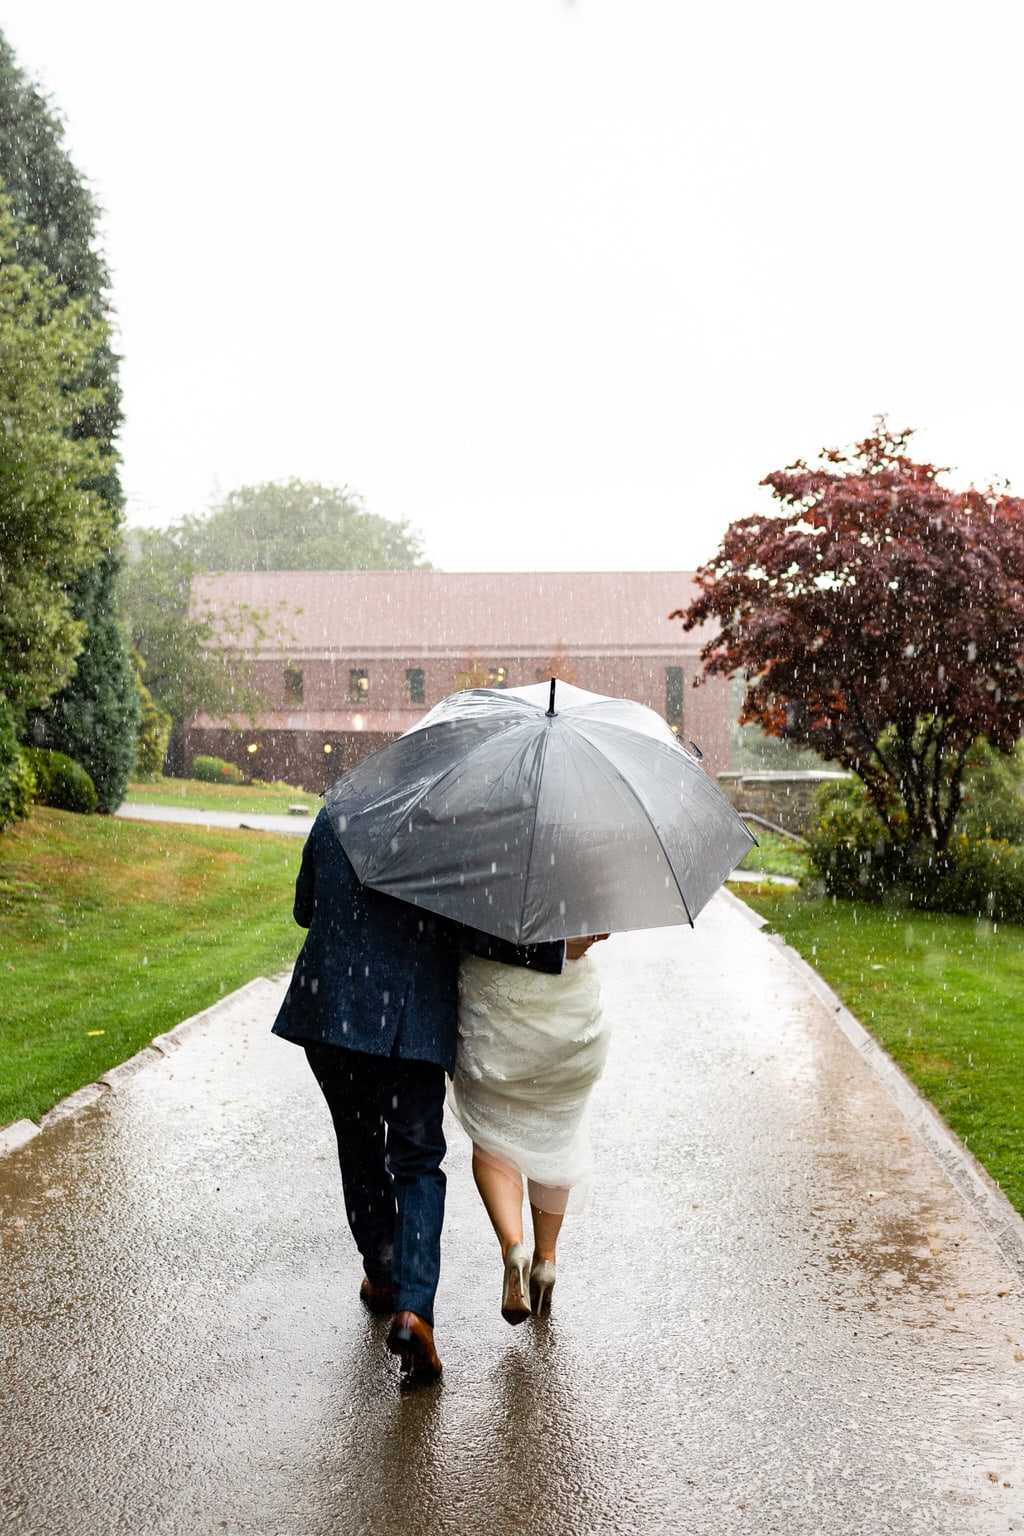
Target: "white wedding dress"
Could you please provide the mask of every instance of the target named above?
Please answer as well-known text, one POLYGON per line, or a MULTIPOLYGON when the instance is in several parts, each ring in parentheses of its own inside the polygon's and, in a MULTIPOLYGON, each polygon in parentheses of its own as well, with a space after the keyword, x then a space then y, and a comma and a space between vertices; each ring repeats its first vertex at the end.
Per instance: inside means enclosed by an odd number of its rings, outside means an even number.
POLYGON ((609 1036, 603 1017, 597 971, 589 955, 567 963, 559 976, 464 955, 460 968, 459 1046, 449 1103, 476 1147, 498 1164, 510 1164, 530 1181, 530 1199, 543 1209, 559 1211, 582 1206, 592 1167, 587 1120, 588 1099, 605 1065, 609 1036))

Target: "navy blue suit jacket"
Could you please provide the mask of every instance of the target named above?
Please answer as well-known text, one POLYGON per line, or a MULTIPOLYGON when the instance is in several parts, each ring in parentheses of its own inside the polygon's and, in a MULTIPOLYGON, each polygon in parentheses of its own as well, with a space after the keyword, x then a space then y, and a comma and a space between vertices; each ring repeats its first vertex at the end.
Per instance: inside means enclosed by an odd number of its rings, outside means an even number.
POLYGON ((453 1072, 457 1040, 457 986, 459 955, 463 946, 504 963, 523 964, 549 972, 560 973, 564 962, 564 941, 521 947, 485 935, 361 885, 325 811, 321 809, 304 847, 296 887, 294 917, 309 932, 295 965, 292 980, 273 1027, 274 1033, 298 1043, 317 1041, 372 1054, 431 1061, 453 1072))

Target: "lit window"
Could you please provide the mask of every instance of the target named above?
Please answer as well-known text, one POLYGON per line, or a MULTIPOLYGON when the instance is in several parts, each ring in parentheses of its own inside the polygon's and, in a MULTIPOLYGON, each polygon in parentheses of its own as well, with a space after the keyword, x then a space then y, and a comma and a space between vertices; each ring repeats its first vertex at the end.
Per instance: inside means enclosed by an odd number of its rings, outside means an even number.
POLYGON ((369 678, 367 672, 361 669, 350 669, 349 699, 352 703, 358 705, 366 705, 369 695, 369 678))
POLYGON ((406 686, 407 702, 411 704, 421 704, 425 702, 424 670, 420 668, 407 668, 405 673, 406 679, 406 686))
POLYGON ((507 669, 502 666, 497 666, 489 669, 487 673, 486 686, 493 689, 503 689, 508 686, 507 679, 507 669))
POLYGON ((675 734, 681 734, 684 723, 683 682, 683 669, 679 666, 666 667, 666 696, 665 713, 667 722, 675 734))
POLYGON ((285 702, 289 704, 301 704, 303 700, 303 674, 301 669, 292 663, 285 667, 284 680, 285 702))

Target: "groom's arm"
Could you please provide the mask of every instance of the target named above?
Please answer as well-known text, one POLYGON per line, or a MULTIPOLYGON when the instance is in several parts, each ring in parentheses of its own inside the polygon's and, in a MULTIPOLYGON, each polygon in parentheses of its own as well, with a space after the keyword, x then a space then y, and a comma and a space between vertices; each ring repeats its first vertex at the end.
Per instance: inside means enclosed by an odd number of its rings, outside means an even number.
POLYGON ((528 968, 551 974, 560 974, 564 967, 566 951, 565 940, 558 940, 526 945, 519 945, 464 926, 461 937, 463 947, 471 953, 500 963, 528 968))

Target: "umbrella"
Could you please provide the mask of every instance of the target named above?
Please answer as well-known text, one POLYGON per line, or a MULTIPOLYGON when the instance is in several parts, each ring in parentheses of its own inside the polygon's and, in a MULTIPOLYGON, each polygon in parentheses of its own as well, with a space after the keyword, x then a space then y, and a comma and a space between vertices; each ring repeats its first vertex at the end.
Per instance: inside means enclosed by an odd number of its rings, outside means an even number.
POLYGON ((690 922, 756 841, 732 806, 655 712, 633 701, 596 695, 555 679, 548 683, 513 689, 468 689, 443 699, 417 725, 364 760, 327 790, 324 801, 332 824, 362 883, 515 943, 690 922))

